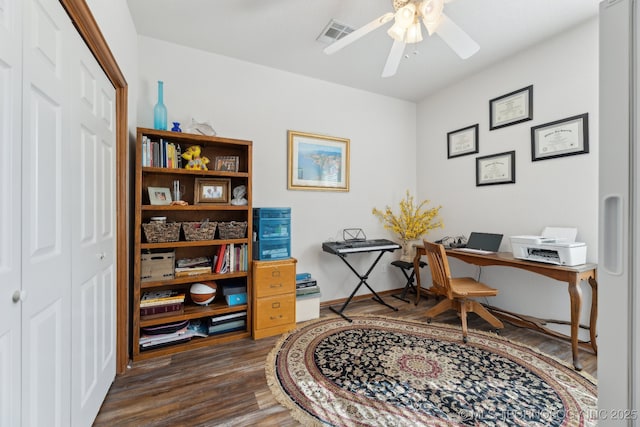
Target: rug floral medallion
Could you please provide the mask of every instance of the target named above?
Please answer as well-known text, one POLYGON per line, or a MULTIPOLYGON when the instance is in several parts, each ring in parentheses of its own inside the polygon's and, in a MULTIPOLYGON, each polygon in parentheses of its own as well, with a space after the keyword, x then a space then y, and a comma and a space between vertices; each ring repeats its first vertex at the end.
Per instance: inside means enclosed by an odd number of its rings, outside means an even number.
POLYGON ((414 321, 379 317, 354 316, 351 323, 337 316, 306 323, 281 339, 269 355, 266 366, 267 380, 278 401, 292 410, 292 416, 305 425, 367 426, 596 426, 597 404, 597 386, 594 378, 576 371, 567 364, 528 347, 488 333, 470 330, 468 344, 462 343, 460 328, 435 323, 427 324, 414 321))

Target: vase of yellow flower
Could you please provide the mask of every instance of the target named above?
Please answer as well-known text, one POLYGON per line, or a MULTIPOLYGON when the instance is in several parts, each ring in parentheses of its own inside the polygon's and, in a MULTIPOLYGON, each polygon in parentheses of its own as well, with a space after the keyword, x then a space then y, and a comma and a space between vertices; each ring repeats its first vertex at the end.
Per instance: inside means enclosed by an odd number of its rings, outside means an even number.
POLYGON ((394 213, 390 206, 386 206, 383 211, 373 208, 372 213, 380 219, 383 223, 384 228, 391 231, 398 236, 401 241, 402 249, 401 260, 409 262, 413 260, 413 246, 412 241, 416 240, 427 234, 433 229, 443 227, 443 223, 439 217, 441 206, 425 209, 430 202, 428 199, 416 204, 413 197, 407 189, 405 197, 399 203, 400 210, 398 214, 394 213))

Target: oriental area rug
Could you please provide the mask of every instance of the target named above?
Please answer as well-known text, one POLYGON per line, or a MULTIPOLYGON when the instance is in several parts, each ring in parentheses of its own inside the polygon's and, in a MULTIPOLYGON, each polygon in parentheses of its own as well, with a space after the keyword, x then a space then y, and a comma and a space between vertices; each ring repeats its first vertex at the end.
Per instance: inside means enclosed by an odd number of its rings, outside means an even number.
POLYGON ((462 343, 460 328, 436 323, 427 324, 414 321, 381 317, 354 316, 351 323, 340 317, 331 317, 309 322, 280 339, 269 355, 266 364, 267 381, 276 399, 291 411, 293 418, 306 426, 596 426, 597 404, 597 388, 595 379, 579 372, 559 360, 493 334, 470 330, 467 344, 462 343))

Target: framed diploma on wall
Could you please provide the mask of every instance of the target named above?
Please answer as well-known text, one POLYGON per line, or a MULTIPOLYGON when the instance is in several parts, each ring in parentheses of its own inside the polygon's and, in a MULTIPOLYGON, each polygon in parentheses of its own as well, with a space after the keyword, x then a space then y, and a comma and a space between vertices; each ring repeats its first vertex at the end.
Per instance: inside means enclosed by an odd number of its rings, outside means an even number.
POLYGON ((447 155, 449 159, 470 154, 478 153, 478 131, 479 125, 475 124, 464 128, 453 131, 447 133, 447 155))
POLYGON ((515 151, 510 151, 476 158, 476 186, 494 185, 499 184, 515 183, 515 151))
POLYGON ((537 126, 531 128, 531 143, 532 161, 542 160, 587 153, 589 152, 588 124, 588 113, 585 113, 537 126))
POLYGON ((489 101, 490 107, 490 130, 493 130, 512 125, 533 119, 533 85, 525 87, 493 99, 489 101))

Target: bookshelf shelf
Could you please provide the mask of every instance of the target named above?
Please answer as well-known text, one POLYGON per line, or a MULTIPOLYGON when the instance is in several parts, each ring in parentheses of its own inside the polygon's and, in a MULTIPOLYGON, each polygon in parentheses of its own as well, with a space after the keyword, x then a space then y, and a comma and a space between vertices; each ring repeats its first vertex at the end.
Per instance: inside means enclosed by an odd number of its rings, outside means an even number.
POLYGON ((229 306, 223 295, 226 286, 246 288, 247 295, 251 295, 252 223, 252 185, 251 181, 252 159, 252 141, 137 128, 135 180, 134 267, 131 320, 132 326, 132 360, 141 360, 252 336, 251 303, 229 306), (189 341, 172 343, 152 348, 140 348, 140 337, 146 332, 145 328, 199 320, 205 325, 212 317, 235 313, 246 313, 246 325, 243 329, 202 337, 192 337, 189 341), (151 222, 153 217, 165 217, 167 223, 199 222, 205 220, 219 222, 247 222, 246 233, 239 238, 221 239, 218 230, 209 240, 186 240, 182 228, 177 241, 163 242, 166 238, 155 239, 152 235, 149 242, 142 226, 151 222), (229 247, 240 248, 242 263, 237 263, 232 272, 204 274, 176 278, 174 268, 176 260, 206 257, 213 259, 221 253, 220 248, 229 247), (143 293, 162 290, 177 290, 186 295, 184 303, 179 310, 145 316, 141 316, 140 301, 143 293), (189 146, 201 146, 201 155, 210 159, 209 168, 214 169, 216 157, 225 158, 232 157, 237 158, 237 171, 207 170, 189 170, 177 167, 178 153, 184 153, 189 146), (203 178, 228 182, 228 203, 196 203, 197 180, 203 178), (156 205, 150 203, 149 187, 172 190, 176 180, 183 191, 181 199, 188 205, 156 205), (194 304, 191 300, 188 292, 193 283, 215 282, 217 289, 215 300, 207 306, 194 304), (246 187, 247 205, 232 205, 233 189, 241 185, 246 187), (161 258, 164 264, 152 264, 149 259, 161 258), (161 163, 176 166, 171 168, 153 166, 161 163), (160 152, 160 156, 153 156, 153 152, 160 152), (151 274, 143 280, 143 274, 151 274))

